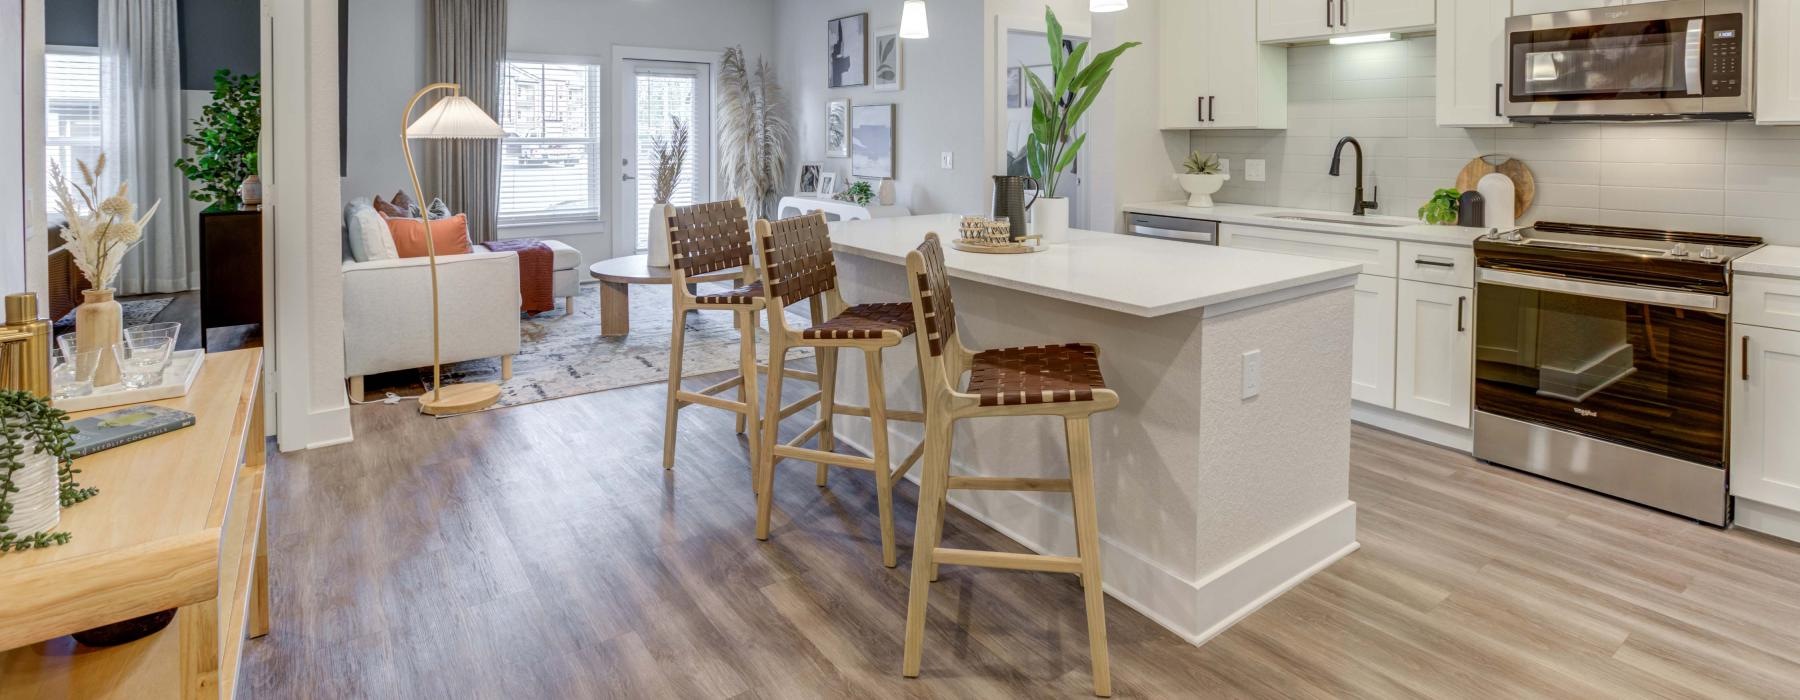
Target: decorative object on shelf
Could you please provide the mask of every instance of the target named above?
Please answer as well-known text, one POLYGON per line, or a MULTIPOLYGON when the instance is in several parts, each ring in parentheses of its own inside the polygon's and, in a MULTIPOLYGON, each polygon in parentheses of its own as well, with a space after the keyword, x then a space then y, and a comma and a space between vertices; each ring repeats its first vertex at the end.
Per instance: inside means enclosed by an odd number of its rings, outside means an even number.
POLYGON ((826 144, 826 157, 842 158, 849 157, 850 129, 850 101, 845 99, 827 101, 825 128, 826 144))
POLYGON ((1479 228, 1485 226, 1485 199, 1479 191, 1464 191, 1459 198, 1457 220, 1458 226, 1479 228))
MULTIPOLYGON (((214 74, 211 100, 202 110, 201 116, 193 121, 192 133, 182 140, 195 151, 193 157, 178 159, 174 165, 189 180, 202 185, 189 193, 192 199, 209 204, 209 209, 236 210, 244 201, 242 190, 246 182, 258 174, 256 158, 261 125, 260 80, 257 74, 232 76, 230 70, 220 69, 214 74)), ((260 180, 256 194, 260 203, 260 180)))
MULTIPOLYGON (((505 135, 504 130, 475 102, 462 94, 460 85, 453 83, 432 83, 420 89, 411 97, 402 113, 402 146, 409 175, 419 201, 427 201, 420 186, 410 140, 474 139, 499 139, 505 135), (410 120, 414 108, 427 94, 441 90, 450 91, 450 95, 439 100, 416 120, 410 120)), ((499 385, 490 383, 467 383, 444 387, 439 346, 441 336, 438 267, 431 227, 431 215, 422 216, 431 283, 433 348, 433 379, 431 392, 419 399, 420 411, 432 415, 446 415, 480 410, 496 403, 501 395, 499 385)))
POLYGON ((830 171, 823 171, 819 177, 819 185, 818 196, 826 198, 830 198, 834 196, 836 192, 837 173, 830 171))
POLYGON ((669 263, 669 244, 667 210, 684 169, 690 143, 690 128, 678 118, 671 116, 671 137, 666 140, 656 137, 652 137, 652 155, 656 162, 653 186, 653 199, 655 203, 646 214, 648 221, 648 265, 655 267, 667 267, 669 263))
POLYGON ((951 241, 952 247, 963 251, 987 254, 1013 254, 1038 252, 1046 248, 1042 245, 1034 245, 1033 242, 1042 242, 1037 236, 1015 237, 1010 221, 981 216, 963 216, 959 226, 959 238, 951 241))
POLYGON ((1011 230, 1021 235, 1027 232, 1028 212, 1037 201, 1042 188, 1041 184, 1033 178, 1027 176, 999 175, 994 177, 993 217, 1008 220, 1011 230), (1027 201, 1024 194, 1028 191, 1032 192, 1032 199, 1027 201))
POLYGON ((787 177, 790 124, 783 115, 785 100, 767 59, 759 59, 754 74, 749 69, 741 47, 733 47, 726 50, 721 61, 717 108, 719 149, 716 164, 725 195, 742 198, 753 217, 760 215, 774 202, 787 177))
POLYGON ((820 177, 823 170, 823 164, 814 162, 815 163, 804 163, 800 166, 795 190, 797 196, 815 196, 819 194, 820 188, 820 177))
MULTIPOLYGON (((1512 218, 1522 217, 1535 200, 1535 177, 1526 164, 1515 158, 1501 154, 1487 154, 1471 159, 1458 174, 1455 181, 1456 188, 1463 191, 1479 190, 1478 182, 1487 174, 1498 172, 1513 181, 1512 218)), ((1485 206, 1491 220, 1503 215, 1503 205, 1488 197, 1485 206)))
POLYGON ((874 53, 873 84, 875 91, 900 91, 903 86, 903 44, 896 28, 876 29, 874 37, 874 53))
POLYGON ((1428 224, 1434 224, 1445 225, 1455 223, 1458 219, 1461 197, 1461 192, 1454 188, 1441 188, 1436 190, 1431 198, 1419 208, 1417 215, 1420 220, 1428 224))
POLYGON ((1083 64, 1090 42, 1082 41, 1065 55, 1063 30, 1053 11, 1045 7, 1046 37, 1051 58, 1051 83, 1047 84, 1035 72, 1025 71, 1032 93, 1031 133, 1025 147, 1029 174, 1044 184, 1045 194, 1039 198, 1033 217, 1034 232, 1049 244, 1058 241, 1067 230, 1069 202, 1057 194, 1062 174, 1074 166, 1076 156, 1085 141, 1085 134, 1075 134, 1077 126, 1104 86, 1119 55, 1141 42, 1126 42, 1093 57, 1091 63, 1083 64))
POLYGON ((73 421, 69 424, 74 430, 73 442, 68 457, 75 459, 194 425, 196 417, 190 412, 153 405, 142 405, 117 410, 73 421))
POLYGON ((258 172, 258 155, 253 151, 247 158, 248 166, 252 174, 246 177, 238 189, 240 200, 239 209, 246 210, 260 210, 263 199, 263 187, 258 172))
POLYGON ((877 203, 882 206, 894 206, 897 200, 896 189, 893 179, 881 179, 880 184, 876 187, 877 193, 877 203))
POLYGON ((1106 13, 1120 11, 1128 9, 1128 0, 1089 0, 1089 7, 1091 13, 1106 13))
MULTIPOLYGON (((136 206, 128 196, 128 183, 121 181, 115 194, 102 198, 97 185, 106 168, 106 156, 102 152, 91 167, 85 162, 76 162, 83 183, 72 184, 58 166, 52 165, 51 175, 52 193, 67 224, 62 235, 77 267, 93 287, 83 292, 83 304, 76 308, 76 334, 83 348, 105 348, 118 341, 121 333, 121 311, 112 288, 126 253, 142 240, 143 231, 160 206, 160 199, 141 217, 136 217, 136 206)), ((103 350, 94 380, 98 386, 118 382, 119 371, 116 359, 103 350)))
POLYGON ((1214 204, 1211 195, 1217 192, 1230 177, 1228 173, 1223 172, 1220 162, 1216 155, 1193 151, 1184 162, 1184 172, 1174 176, 1179 185, 1190 195, 1187 205, 1192 207, 1211 208, 1214 204))
POLYGON ((852 148, 852 175, 873 178, 893 178, 895 174, 895 105, 891 104, 859 105, 854 108, 851 142, 852 148))
POLYGON ((97 489, 80 487, 73 477, 80 471, 72 468, 73 429, 63 422, 67 414, 51 406, 48 400, 23 391, 0 390, 0 553, 40 548, 67 543, 72 535, 67 532, 51 532, 60 521, 60 510, 86 500, 97 493, 97 489))
POLYGON ((875 199, 875 193, 873 188, 867 180, 859 180, 854 182, 843 192, 836 195, 837 199, 865 206, 869 205, 875 199))
POLYGON ((1476 190, 1481 193, 1484 202, 1496 202, 1491 211, 1485 213, 1484 225, 1501 229, 1515 228, 1516 218, 1513 211, 1508 209, 1504 203, 1514 201, 1517 195, 1514 181, 1504 173, 1493 172, 1481 177, 1476 186, 1476 190))
POLYGON ((207 355, 202 349, 171 351, 161 371, 160 381, 133 389, 123 382, 104 385, 94 382, 92 390, 82 394, 58 396, 53 403, 60 410, 75 412, 127 405, 179 397, 187 395, 197 380, 207 355))
POLYGON ((867 13, 859 13, 829 20, 827 29, 829 78, 828 83, 829 88, 857 87, 868 84, 867 49, 867 13))
POLYGON ((925 0, 904 0, 899 35, 901 39, 929 39, 928 20, 928 14, 925 0))

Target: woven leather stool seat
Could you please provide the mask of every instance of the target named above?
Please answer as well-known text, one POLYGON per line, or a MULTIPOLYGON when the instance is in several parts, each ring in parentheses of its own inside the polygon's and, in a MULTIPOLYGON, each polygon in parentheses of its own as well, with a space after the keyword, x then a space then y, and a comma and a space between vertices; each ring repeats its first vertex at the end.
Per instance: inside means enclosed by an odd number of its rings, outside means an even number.
POLYGON ((750 284, 732 289, 721 293, 696 295, 694 303, 702 305, 751 305, 764 296, 763 283, 759 281, 750 284))
POLYGON ((864 340, 881 339, 886 331, 895 331, 902 337, 914 334, 915 322, 910 302, 897 303, 874 303, 851 306, 834 318, 802 331, 802 338, 809 340, 864 340))
POLYGON ((973 357, 967 391, 978 395, 981 406, 993 406, 1088 401, 1094 399, 1094 390, 1106 388, 1099 365, 1097 347, 1088 343, 995 349, 978 352, 973 357))

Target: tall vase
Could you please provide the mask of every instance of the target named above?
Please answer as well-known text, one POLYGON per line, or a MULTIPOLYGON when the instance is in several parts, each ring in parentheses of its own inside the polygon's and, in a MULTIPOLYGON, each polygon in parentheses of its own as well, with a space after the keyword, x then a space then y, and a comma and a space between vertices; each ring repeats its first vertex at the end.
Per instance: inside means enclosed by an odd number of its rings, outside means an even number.
POLYGON ((1045 245, 1065 242, 1070 215, 1068 198, 1062 197, 1052 197, 1042 196, 1030 208, 1032 218, 1031 229, 1033 235, 1040 236, 1041 244, 1045 245))
POLYGON ((660 203, 652 206, 646 214, 649 219, 647 249, 648 265, 652 267, 668 267, 670 260, 667 204, 660 203))
POLYGON ((120 382, 120 370, 110 346, 120 341, 122 334, 122 307, 114 298, 113 289, 91 289, 83 291, 83 303, 76 308, 76 338, 78 346, 83 349, 101 349, 99 362, 93 381, 95 387, 115 385, 120 382))

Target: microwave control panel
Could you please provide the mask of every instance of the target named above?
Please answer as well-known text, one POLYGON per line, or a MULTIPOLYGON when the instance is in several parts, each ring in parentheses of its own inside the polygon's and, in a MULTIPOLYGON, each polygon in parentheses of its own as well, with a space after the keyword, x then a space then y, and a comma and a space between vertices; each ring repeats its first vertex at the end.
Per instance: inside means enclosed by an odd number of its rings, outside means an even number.
POLYGON ((1746 57, 1742 55, 1743 14, 1724 14, 1704 17, 1703 60, 1705 84, 1703 94, 1709 97, 1728 97, 1741 95, 1745 78, 1744 66, 1746 57))

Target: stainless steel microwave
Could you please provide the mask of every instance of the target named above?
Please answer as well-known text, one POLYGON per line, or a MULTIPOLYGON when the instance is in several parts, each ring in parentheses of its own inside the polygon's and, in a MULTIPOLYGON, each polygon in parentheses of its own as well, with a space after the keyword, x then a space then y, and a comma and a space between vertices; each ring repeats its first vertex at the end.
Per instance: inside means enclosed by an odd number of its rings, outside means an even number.
POLYGON ((1507 82, 1504 86, 1504 114, 1516 122, 1611 121, 1734 120, 1751 118, 1753 99, 1753 0, 1669 0, 1661 2, 1623 5, 1510 17, 1506 24, 1507 82))

